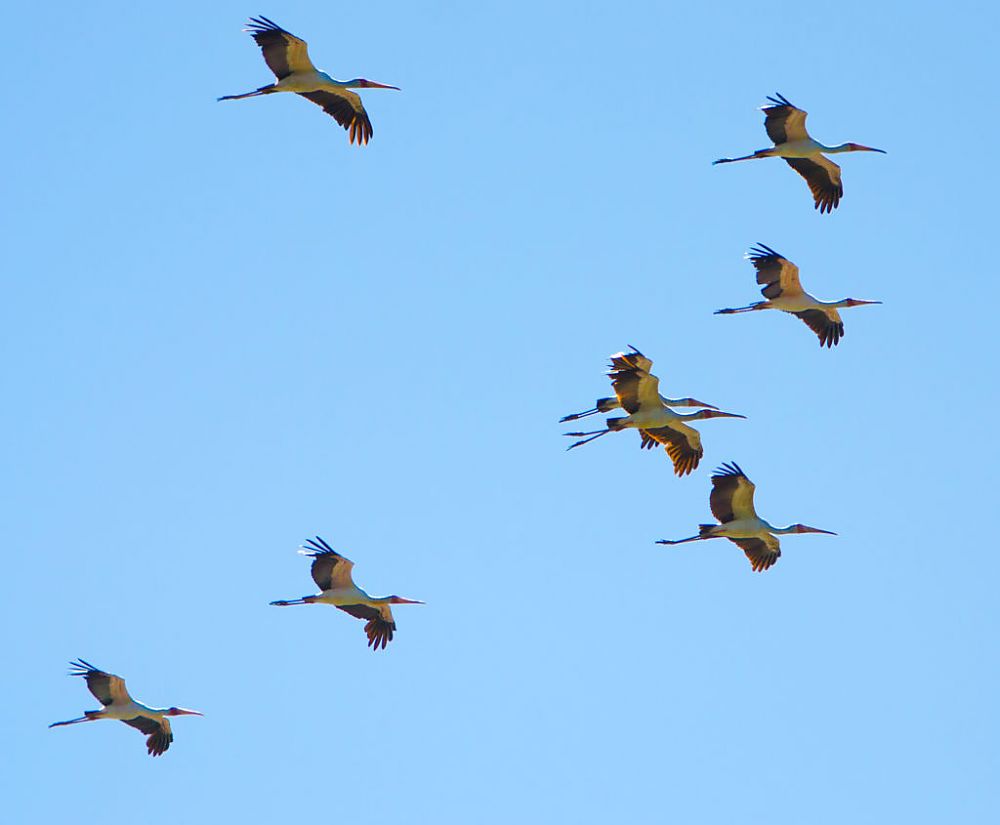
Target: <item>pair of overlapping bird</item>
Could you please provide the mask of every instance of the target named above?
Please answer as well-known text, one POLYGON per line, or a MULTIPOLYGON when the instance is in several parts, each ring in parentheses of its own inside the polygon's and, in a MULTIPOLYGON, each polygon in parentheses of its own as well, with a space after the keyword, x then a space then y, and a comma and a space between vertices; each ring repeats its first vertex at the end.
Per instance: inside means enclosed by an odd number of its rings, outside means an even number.
MULTIPOLYGON (((609 418, 603 431, 566 434, 580 438, 570 449, 610 433, 626 429, 638 429, 643 449, 663 445, 678 476, 690 474, 703 456, 700 434, 686 422, 717 417, 743 417, 690 398, 674 399, 661 396, 651 360, 634 348, 612 356, 610 376, 615 396, 599 399, 593 409, 564 417, 565 422, 621 408, 628 415, 609 418), (675 413, 670 407, 701 407, 699 411, 687 414, 675 413)), ((306 43, 263 16, 251 19, 247 30, 260 48, 277 81, 245 94, 224 96, 218 100, 234 100, 286 92, 295 93, 318 105, 347 131, 350 144, 365 145, 373 135, 372 123, 354 88, 398 89, 362 78, 339 82, 312 65, 306 43)), ((840 168, 823 154, 880 150, 852 143, 829 147, 812 140, 805 129, 806 113, 778 94, 764 110, 766 131, 775 146, 743 157, 720 159, 716 164, 780 156, 808 182, 817 210, 825 214, 838 206, 843 193, 840 168)), ((697 536, 660 544, 678 544, 718 537, 729 538, 744 550, 755 572, 770 568, 781 554, 777 534, 830 532, 800 524, 778 529, 758 517, 753 507, 754 486, 736 463, 724 464, 712 477, 710 507, 719 524, 701 524, 697 536)), ((272 606, 328 603, 364 621, 369 647, 383 650, 397 628, 390 608, 392 604, 422 604, 399 596, 371 597, 352 582, 353 564, 317 536, 299 551, 312 558, 311 574, 321 593, 294 599, 273 601, 272 606)), ((740 308, 718 310, 721 315, 775 308, 798 316, 818 335, 821 346, 836 346, 845 332, 838 309, 877 302, 850 299, 834 302, 818 301, 802 289, 795 264, 762 243, 748 253, 766 300, 740 308)), ((201 713, 180 707, 154 708, 133 700, 121 678, 81 659, 71 663, 70 675, 82 677, 103 708, 49 727, 107 719, 119 720, 147 735, 147 751, 155 757, 165 752, 173 740, 169 718, 201 713)))

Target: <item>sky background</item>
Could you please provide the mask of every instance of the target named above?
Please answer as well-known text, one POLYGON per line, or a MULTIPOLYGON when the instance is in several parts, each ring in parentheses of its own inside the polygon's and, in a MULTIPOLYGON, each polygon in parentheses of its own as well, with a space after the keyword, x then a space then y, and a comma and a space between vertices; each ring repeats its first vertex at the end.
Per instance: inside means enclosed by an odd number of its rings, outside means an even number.
POLYGON ((306 818, 448 823, 985 823, 998 813, 998 553, 983 520, 996 515, 996 168, 984 150, 999 131, 995 5, 843 2, 834 9, 797 5, 628 3, 172 3, 96 2, 19 4, 7 10, 3 301, 5 478, 0 609, 8 674, 0 689, 4 820, 21 823, 266 823, 306 818), (643 452, 630 432, 567 453, 559 418, 607 394, 606 357, 631 343, 653 358, 665 394, 696 396, 749 419, 701 423, 706 456, 693 476, 677 480, 663 451, 643 452), (291 95, 217 104, 273 79, 242 24, 260 12, 309 41, 314 62, 340 79, 361 75, 403 89, 363 94, 376 135, 360 150, 318 108, 291 95), (712 168, 710 161, 768 146, 757 106, 777 90, 808 111, 812 135, 827 144, 854 140, 889 152, 843 156, 845 199, 832 216, 815 212, 806 185, 779 160, 712 168), (761 575, 725 540, 663 549, 655 539, 690 535, 708 512, 711 469, 735 459, 756 483, 759 513, 776 524, 802 521, 840 534, 785 538, 781 562, 761 575), (326 606, 274 609, 267 602, 316 592, 297 545, 318 533, 353 560, 359 586, 428 602, 395 609, 399 633, 386 651, 368 651, 360 622, 326 606), (846 338, 830 352, 796 319, 777 313, 715 318, 711 311, 760 299, 744 250, 761 241, 800 264, 804 286, 820 298, 882 299, 883 305, 845 311, 846 338), (200 708, 206 717, 175 720, 171 751, 150 760, 136 731, 111 723, 45 730, 97 703, 65 665, 77 655, 124 677, 140 702, 200 708))

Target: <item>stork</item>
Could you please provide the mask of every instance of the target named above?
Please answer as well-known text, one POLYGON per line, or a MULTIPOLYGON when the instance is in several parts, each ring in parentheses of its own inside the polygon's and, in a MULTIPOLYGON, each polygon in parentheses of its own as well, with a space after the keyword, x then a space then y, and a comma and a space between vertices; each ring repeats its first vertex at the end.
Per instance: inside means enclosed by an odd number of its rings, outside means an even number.
POLYGON ((765 128, 769 137, 775 144, 774 148, 762 149, 742 157, 717 159, 713 164, 721 164, 768 157, 781 157, 799 174, 805 179, 813 195, 816 209, 825 214, 838 207, 843 191, 840 167, 823 155, 862 151, 884 153, 886 151, 854 143, 845 143, 835 146, 826 146, 812 139, 805 128, 807 112, 796 107, 778 92, 775 97, 768 96, 769 105, 761 108, 765 115, 765 128))
POLYGON ((184 715, 204 715, 197 711, 177 707, 163 708, 152 708, 135 701, 129 694, 124 681, 121 677, 101 670, 81 659, 70 663, 70 675, 84 677, 89 691, 104 705, 101 710, 85 711, 83 717, 54 723, 48 727, 64 726, 103 719, 112 719, 122 721, 147 736, 146 744, 148 753, 155 757, 165 752, 173 740, 173 735, 168 717, 184 715))
POLYGON ((714 314, 731 314, 770 309, 782 310, 798 317, 818 336, 820 346, 830 348, 838 344, 845 328, 837 309, 864 305, 878 304, 882 302, 848 298, 833 302, 819 301, 803 290, 799 278, 799 268, 782 255, 764 244, 757 244, 745 256, 757 270, 757 284, 765 284, 761 292, 767 300, 758 302, 745 307, 720 309, 714 314))
POLYGON ((710 496, 710 509, 721 524, 700 524, 698 535, 679 540, 658 540, 657 544, 674 545, 720 537, 726 537, 742 549, 751 563, 753 571, 758 572, 766 570, 776 563, 781 554, 778 535, 804 533, 837 534, 797 523, 783 528, 776 528, 758 516, 755 510, 753 501, 755 486, 735 462, 721 465, 711 477, 713 487, 710 496))
POLYGON ((359 96, 350 90, 356 88, 400 89, 396 87, 360 78, 347 81, 339 81, 315 67, 309 58, 307 43, 265 17, 251 19, 246 30, 261 49, 266 62, 278 81, 248 93, 219 97, 219 101, 240 99, 281 92, 294 92, 318 105, 348 131, 349 143, 360 145, 367 144, 373 133, 372 124, 359 96))
POLYGON ((581 438, 566 449, 573 449, 607 434, 629 428, 639 429, 642 449, 651 449, 661 443, 673 463, 675 474, 681 476, 688 474, 696 468, 703 455, 700 433, 684 422, 718 417, 741 418, 746 417, 709 408, 688 414, 676 413, 665 405, 659 393, 659 379, 642 366, 652 367, 652 362, 636 351, 631 353, 622 352, 611 356, 611 370, 608 374, 620 406, 629 415, 606 419, 606 429, 590 432, 571 432, 564 435, 581 438))
POLYGON ((300 550, 301 554, 312 558, 311 573, 313 579, 322 592, 317 595, 305 596, 298 599, 272 601, 270 605, 281 606, 324 603, 332 605, 357 618, 366 620, 365 631, 368 638, 368 646, 375 650, 386 647, 387 643, 392 640, 396 626, 391 610, 392 604, 424 604, 424 602, 403 598, 395 595, 384 597, 372 597, 355 585, 352 578, 353 562, 335 551, 320 537, 316 536, 315 540, 310 539, 300 550))
MULTIPOLYGON (((558 421, 561 423, 576 420, 600 413, 607 413, 620 408, 620 403, 617 397, 606 397, 597 399, 595 406, 591 409, 565 416, 558 421)), ((659 395, 664 405, 676 407, 699 407, 709 409, 718 409, 714 405, 708 404, 689 397, 685 398, 674 399, 659 395)), ((640 369, 649 372, 653 362, 646 357, 634 346, 629 345, 630 352, 627 354, 631 362, 640 369)), ((612 356, 613 360, 619 356, 612 356)))

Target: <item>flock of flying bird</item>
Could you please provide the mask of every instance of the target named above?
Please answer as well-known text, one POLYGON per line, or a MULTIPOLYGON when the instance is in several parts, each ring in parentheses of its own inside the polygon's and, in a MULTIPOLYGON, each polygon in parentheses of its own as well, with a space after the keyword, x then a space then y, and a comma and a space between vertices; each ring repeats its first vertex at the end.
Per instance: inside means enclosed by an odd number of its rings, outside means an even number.
MULTIPOLYGON (((651 360, 635 348, 612 355, 609 376, 615 396, 600 398, 591 409, 565 416, 561 423, 622 409, 626 415, 607 418, 604 430, 565 433, 577 439, 569 450, 608 434, 626 429, 638 429, 643 450, 663 445, 678 477, 695 471, 703 455, 700 433, 687 422, 718 417, 745 418, 691 398, 672 399, 661 395, 651 360), (697 413, 676 413, 671 407, 698 407, 697 413)), ((291 91, 317 104, 347 131, 349 144, 366 145, 373 135, 371 120, 354 88, 399 89, 361 78, 339 82, 312 65, 306 42, 263 16, 250 19, 247 30, 258 46, 277 81, 247 93, 223 96, 218 100, 234 100, 291 91)), ((743 549, 754 571, 768 570, 781 555, 778 535, 798 533, 834 533, 798 523, 778 529, 757 515, 753 501, 755 486, 735 462, 722 465, 711 477, 710 509, 719 524, 701 524, 697 535, 678 540, 660 540, 657 544, 674 545, 714 538, 727 538, 743 549)), ((806 180, 820 214, 837 208, 843 195, 840 167, 823 155, 859 151, 884 152, 852 142, 828 147, 810 138, 805 126, 807 114, 778 93, 763 109, 767 134, 775 146, 740 157, 718 159, 717 164, 780 156, 806 180)), ((364 629, 371 649, 384 649, 396 630, 391 605, 423 603, 397 596, 373 597, 355 585, 352 577, 353 563, 316 536, 299 550, 312 559, 311 575, 321 593, 294 599, 272 601, 274 606, 326 603, 366 622, 364 629)), ((798 267, 770 247, 760 244, 747 253, 765 300, 744 307, 720 309, 716 314, 733 314, 774 308, 797 316, 818 336, 820 346, 834 347, 845 333, 838 309, 879 302, 847 298, 836 302, 818 301, 801 287, 798 267)), ((168 717, 203 714, 179 707, 153 708, 132 700, 123 679, 80 659, 71 663, 70 675, 82 677, 103 708, 85 712, 82 717, 51 724, 50 728, 104 719, 119 720, 145 734, 148 753, 154 757, 166 752, 174 738, 168 717)))

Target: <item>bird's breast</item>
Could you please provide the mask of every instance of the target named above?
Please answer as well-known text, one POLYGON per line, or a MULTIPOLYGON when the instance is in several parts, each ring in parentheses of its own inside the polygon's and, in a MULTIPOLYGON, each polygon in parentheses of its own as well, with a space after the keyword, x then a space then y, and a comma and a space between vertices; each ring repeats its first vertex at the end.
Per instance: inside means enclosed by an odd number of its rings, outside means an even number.
POLYGON ((814 141, 810 139, 808 140, 791 141, 779 145, 775 147, 774 154, 783 158, 808 158, 814 156, 820 152, 820 146, 814 141))
POLYGON ((763 532, 761 523, 755 519, 738 519, 722 525, 721 533, 727 537, 732 538, 751 538, 759 536, 761 532, 763 532))
POLYGON ((277 82, 276 87, 282 91, 300 93, 318 91, 324 89, 330 89, 331 85, 328 77, 319 72, 301 72, 289 75, 277 82))

